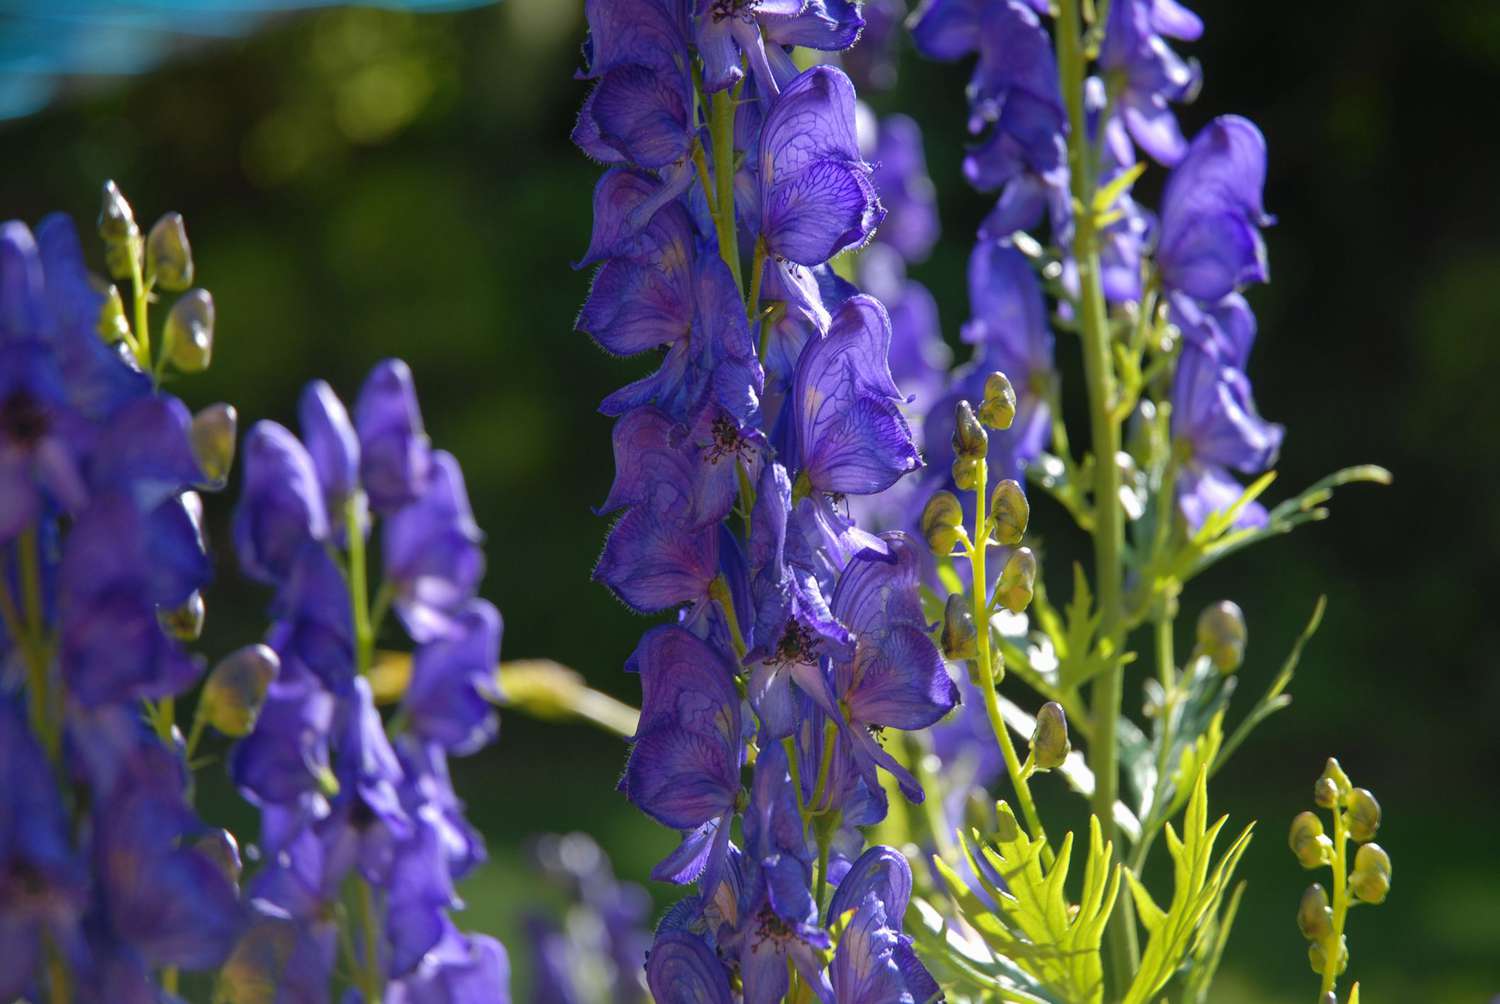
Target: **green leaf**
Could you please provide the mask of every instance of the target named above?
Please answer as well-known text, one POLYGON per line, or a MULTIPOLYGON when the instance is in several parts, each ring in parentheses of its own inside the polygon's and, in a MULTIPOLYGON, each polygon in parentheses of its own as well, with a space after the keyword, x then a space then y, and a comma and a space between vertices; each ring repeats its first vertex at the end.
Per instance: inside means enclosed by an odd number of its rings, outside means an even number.
POLYGON ((1228 817, 1222 817, 1209 826, 1207 819, 1207 766, 1199 768, 1182 823, 1183 832, 1180 838, 1169 823, 1165 828, 1165 838, 1174 866, 1174 887, 1171 905, 1163 912, 1133 874, 1129 879, 1135 902, 1146 922, 1148 938, 1137 972, 1121 1004, 1143 1004, 1162 988, 1200 942, 1205 925, 1213 921, 1234 870, 1250 841, 1253 825, 1247 826, 1214 865, 1212 858, 1213 846, 1228 817))
POLYGON ((1183 1001, 1198 1004, 1208 1004, 1208 993, 1225 949, 1242 896, 1248 883, 1242 879, 1236 886, 1226 906, 1211 922, 1204 927, 1204 932, 1194 953, 1195 962, 1188 970, 1183 1001))
MULTIPOLYGON (((1037 981, 1008 958, 994 953, 967 930, 948 921, 940 911, 921 897, 912 900, 913 909, 908 913, 906 931, 912 937, 919 956, 940 985, 954 993, 970 992, 978 999, 1029 1004, 1070 1004, 1063 999, 1050 995, 1037 981)), ((967 889, 954 875, 949 883, 952 889, 967 889)), ((973 904, 979 903, 971 894, 961 898, 973 904)), ((946 867, 941 861, 935 861, 941 871, 946 867)))
POLYGON ((988 911, 945 861, 934 861, 950 887, 961 890, 956 899, 963 914, 992 952, 1013 961, 1051 995, 1073 1004, 1101 1004, 1104 992, 1100 942, 1120 889, 1122 867, 1113 861, 1113 847, 1104 843, 1097 819, 1090 818, 1090 840, 1079 901, 1071 904, 1065 892, 1072 857, 1073 834, 1065 836, 1050 869, 1042 865, 1043 843, 1028 836, 1006 803, 999 802, 996 831, 987 841, 976 832, 958 837, 971 872, 992 901, 999 905, 999 913, 988 911), (987 875, 999 875, 1004 884, 991 881, 987 875))

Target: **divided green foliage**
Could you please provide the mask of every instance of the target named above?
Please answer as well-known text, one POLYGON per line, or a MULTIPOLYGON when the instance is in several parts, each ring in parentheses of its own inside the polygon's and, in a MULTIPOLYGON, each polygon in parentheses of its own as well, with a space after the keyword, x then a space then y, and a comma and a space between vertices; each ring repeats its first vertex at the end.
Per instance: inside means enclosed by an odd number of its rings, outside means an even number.
POLYGON ((1097 819, 1090 819, 1090 841, 1080 898, 1076 904, 1070 903, 1064 890, 1072 856, 1073 834, 1064 837, 1051 868, 1043 867, 1043 842, 1028 837, 1005 802, 997 804, 998 824, 993 839, 986 841, 975 831, 971 839, 959 834, 962 847, 975 880, 1000 908, 998 914, 985 906, 947 862, 937 859, 936 864, 950 888, 958 891, 959 907, 993 953, 1010 959, 1033 978, 1050 995, 1072 1004, 1101 1004, 1104 992, 1100 942, 1120 889, 1122 867, 1113 861, 1113 846, 1104 843, 1097 819))
MULTIPOLYGON (((1207 766, 1199 769, 1183 821, 1183 833, 1180 838, 1169 823, 1165 828, 1167 846, 1174 865, 1174 892, 1169 908, 1164 911, 1133 873, 1125 871, 1138 916, 1149 935, 1139 968, 1121 1004, 1143 1004, 1164 986, 1188 957, 1204 951, 1203 941, 1218 937, 1208 931, 1219 919, 1219 907, 1235 869, 1250 840, 1254 824, 1247 826, 1218 860, 1217 865, 1212 863, 1213 846, 1228 817, 1207 824, 1207 766)), ((1217 923, 1227 934, 1228 922, 1217 923)), ((1232 922, 1233 908, 1227 915, 1232 922)))

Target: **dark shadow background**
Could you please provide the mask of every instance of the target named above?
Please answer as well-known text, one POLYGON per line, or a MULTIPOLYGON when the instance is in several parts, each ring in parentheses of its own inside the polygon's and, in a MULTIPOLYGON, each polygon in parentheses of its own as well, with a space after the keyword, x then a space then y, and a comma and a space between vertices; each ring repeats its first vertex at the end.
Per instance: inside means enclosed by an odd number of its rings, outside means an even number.
MULTIPOLYGON (((1269 136, 1272 284, 1250 294, 1262 327, 1251 369, 1263 413, 1289 425, 1277 498, 1346 463, 1381 462, 1396 472, 1395 486, 1341 491, 1331 519, 1222 565, 1184 596, 1185 620, 1224 594, 1245 606, 1252 634, 1238 709, 1272 677, 1320 593, 1330 594, 1328 614, 1292 687, 1297 702, 1258 732, 1213 785, 1218 808, 1263 822, 1242 868, 1251 880, 1216 1001, 1307 1001, 1316 990, 1293 918, 1305 877, 1285 848, 1285 830, 1331 752, 1386 808, 1380 840, 1394 858, 1394 889, 1386 906, 1351 917, 1352 969, 1371 1001, 1481 1001, 1500 991, 1500 860, 1495 847, 1500 574, 1500 449, 1500 147, 1492 98, 1500 79, 1500 4, 1203 1, 1205 89, 1185 125, 1231 110, 1253 117, 1269 136)), ((39 116, 0 126, 0 215, 31 220, 56 207, 91 222, 100 180, 115 177, 147 223, 169 208, 186 214, 203 283, 218 301, 218 338, 212 372, 179 388, 194 406, 227 398, 251 419, 293 421, 295 396, 308 378, 325 375, 348 399, 377 358, 399 354, 414 366, 431 436, 461 459, 491 560, 484 591, 506 614, 506 657, 553 656, 627 701, 639 696, 620 666, 644 626, 587 579, 606 526, 589 512, 610 482, 609 423, 593 410, 600 396, 643 371, 639 361, 611 361, 570 327, 589 280, 568 266, 587 244, 590 190, 597 174, 566 138, 585 87, 572 79, 582 27, 577 4, 561 0, 509 0, 501 6, 439 17, 343 9, 280 19, 251 37, 197 49, 147 77, 83 85, 39 116)), ((528 833, 586 828, 611 850, 621 874, 640 879, 671 842, 612 791, 624 746, 586 727, 543 725, 509 714, 498 746, 457 767, 457 780, 495 860, 469 887, 468 924, 500 931, 525 969, 515 918, 532 894, 522 852, 528 833)), ((946 240, 916 275, 936 291, 950 339, 966 314, 963 270, 972 231, 988 204, 960 181, 965 67, 928 65, 906 52, 899 90, 875 102, 920 118, 942 203, 946 240)), ((257 637, 267 596, 236 579, 226 531, 230 497, 209 501, 221 568, 205 648, 215 655, 257 637)), ((218 818, 250 822, 223 791, 207 796, 218 818)), ((1039 504, 1038 527, 1062 530, 1058 512, 1039 504)))

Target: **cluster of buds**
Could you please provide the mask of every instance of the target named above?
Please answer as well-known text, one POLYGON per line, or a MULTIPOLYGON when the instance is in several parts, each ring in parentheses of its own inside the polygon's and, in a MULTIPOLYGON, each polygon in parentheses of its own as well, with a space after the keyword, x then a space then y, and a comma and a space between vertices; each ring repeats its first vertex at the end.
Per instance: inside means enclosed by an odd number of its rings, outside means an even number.
POLYGON ((1288 846, 1303 867, 1310 870, 1328 866, 1332 872, 1333 897, 1318 883, 1311 884, 1303 894, 1296 916, 1300 931, 1309 942, 1308 959, 1313 970, 1324 978, 1323 994, 1336 1002, 1332 984, 1347 967, 1348 953, 1345 924, 1348 909, 1360 903, 1375 905, 1384 901, 1391 886, 1391 861, 1386 851, 1373 841, 1381 822, 1380 804, 1368 789, 1354 787, 1336 759, 1331 757, 1314 787, 1315 805, 1331 813, 1334 833, 1327 834, 1318 815, 1312 811, 1301 812, 1293 819, 1288 846), (1350 840, 1359 845, 1351 860, 1347 849, 1350 840))

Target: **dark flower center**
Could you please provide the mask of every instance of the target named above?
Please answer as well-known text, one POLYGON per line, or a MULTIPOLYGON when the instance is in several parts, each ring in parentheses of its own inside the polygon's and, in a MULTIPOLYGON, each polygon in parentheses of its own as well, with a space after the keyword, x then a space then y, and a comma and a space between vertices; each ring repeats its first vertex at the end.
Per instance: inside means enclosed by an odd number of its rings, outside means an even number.
POLYGON ((779 665, 798 664, 811 664, 817 661, 814 636, 802 622, 793 622, 785 631, 775 651, 774 662, 779 665))
POLYGON ((23 449, 28 451, 34 448, 48 433, 50 426, 49 416, 41 402, 24 388, 13 393, 0 404, 0 432, 23 449))
POLYGON ((744 448, 745 442, 736 424, 729 417, 720 415, 711 423, 712 442, 707 446, 709 461, 717 463, 727 456, 739 456, 744 448))
POLYGON ((709 13, 716 22, 722 21, 730 17, 741 16, 758 5, 761 0, 714 0, 709 9, 709 13))
POLYGON ((777 943, 783 942, 791 938, 794 933, 784 920, 771 909, 767 908, 761 911, 757 918, 756 945, 769 941, 777 943))

